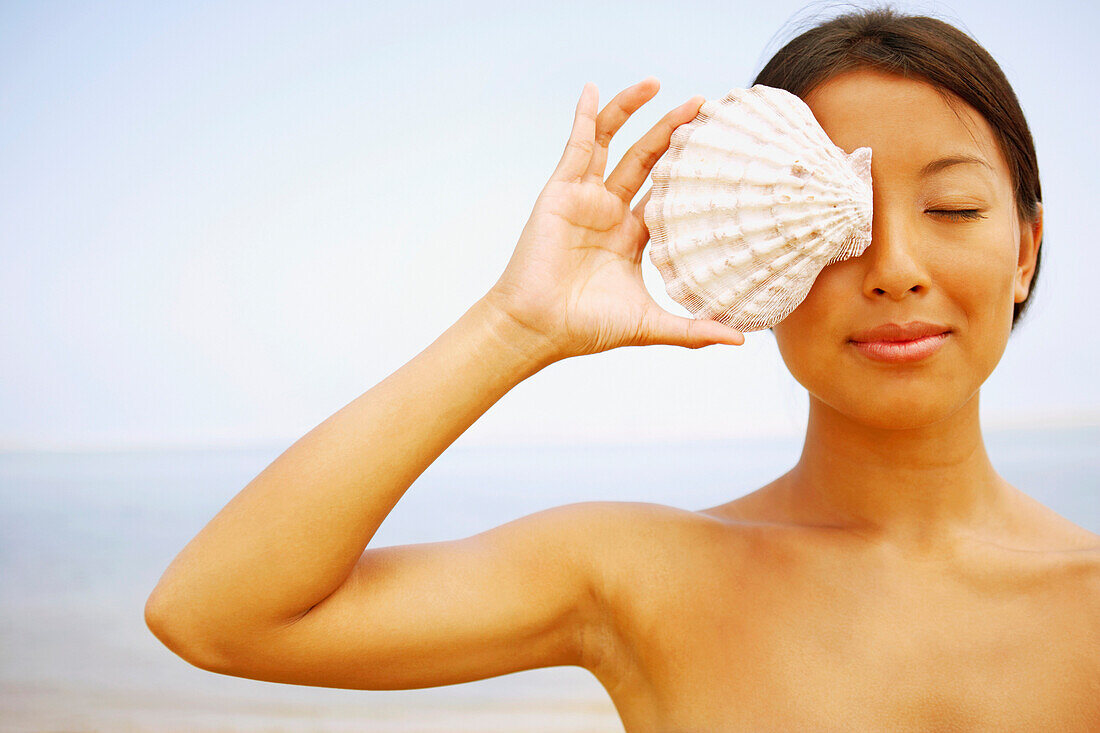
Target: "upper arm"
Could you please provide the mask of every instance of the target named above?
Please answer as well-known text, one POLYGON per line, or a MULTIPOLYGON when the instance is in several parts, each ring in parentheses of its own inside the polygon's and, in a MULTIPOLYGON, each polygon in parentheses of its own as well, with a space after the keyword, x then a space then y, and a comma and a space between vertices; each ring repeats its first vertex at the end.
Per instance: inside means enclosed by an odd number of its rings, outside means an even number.
POLYGON ((223 649, 207 667, 223 673, 277 682, 362 689, 407 689, 460 683, 538 667, 584 664, 586 639, 605 619, 600 598, 601 559, 594 547, 615 522, 614 502, 587 502, 548 509, 459 540, 366 549, 343 584, 302 616, 233 649, 223 649))

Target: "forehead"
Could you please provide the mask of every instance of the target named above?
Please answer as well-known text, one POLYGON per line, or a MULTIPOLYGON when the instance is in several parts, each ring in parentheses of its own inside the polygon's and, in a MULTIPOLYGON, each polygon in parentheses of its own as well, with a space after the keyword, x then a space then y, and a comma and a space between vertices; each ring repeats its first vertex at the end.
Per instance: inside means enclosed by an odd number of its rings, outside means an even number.
POLYGON ((895 175, 904 175, 915 180, 924 166, 931 161, 949 155, 972 155, 986 160, 992 169, 976 165, 958 165, 943 169, 942 175, 963 175, 1008 180, 1008 166, 1001 154, 992 128, 982 115, 961 99, 926 82, 870 69, 858 69, 834 76, 813 89, 805 100, 820 124, 836 145, 849 152, 864 145, 872 148, 872 164, 878 173, 888 170, 895 175))

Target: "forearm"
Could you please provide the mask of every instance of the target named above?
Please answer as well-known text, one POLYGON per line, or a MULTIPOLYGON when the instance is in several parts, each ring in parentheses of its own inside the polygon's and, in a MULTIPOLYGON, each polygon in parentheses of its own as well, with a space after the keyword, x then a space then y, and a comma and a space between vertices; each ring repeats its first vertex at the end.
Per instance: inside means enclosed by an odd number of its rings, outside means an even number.
POLYGON ((300 616, 336 589, 346 578, 378 528, 414 480, 473 423, 514 386, 554 360, 534 336, 510 320, 483 298, 416 357, 303 436, 238 493, 177 556, 148 600, 147 617, 157 635, 187 634, 223 638, 248 638, 300 616))

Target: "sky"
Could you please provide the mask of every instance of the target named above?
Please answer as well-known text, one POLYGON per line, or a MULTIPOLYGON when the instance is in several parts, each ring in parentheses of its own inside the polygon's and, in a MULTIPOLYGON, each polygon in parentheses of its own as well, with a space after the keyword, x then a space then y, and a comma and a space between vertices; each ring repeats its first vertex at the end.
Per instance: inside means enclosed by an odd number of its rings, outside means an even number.
MULTIPOLYGON (((292 442, 425 349, 491 287, 505 267, 535 200, 560 157, 584 82, 597 84, 602 105, 620 90, 653 74, 662 90, 623 127, 611 145, 609 169, 665 112, 698 93, 712 99, 745 85, 806 16, 829 14, 840 4, 792 2, 554 3, 312 2, 304 3, 100 3, 6 2, 0 10, 0 449, 88 450, 164 446, 214 447, 292 442)), ((1001 65, 1021 102, 1038 150, 1045 213, 1044 254, 1034 301, 981 394, 983 426, 1100 424, 1096 291, 1100 147, 1095 144, 1098 53, 1093 38, 1100 12, 1092 3, 958 2, 894 4, 951 20, 978 39, 1001 65)), ((624 348, 556 363, 514 388, 459 439, 461 443, 671 441, 801 433, 808 397, 784 366, 770 332, 747 333, 745 346, 624 348)), ((643 278, 655 301, 677 316, 689 313, 667 296, 659 274, 645 256, 643 278)))

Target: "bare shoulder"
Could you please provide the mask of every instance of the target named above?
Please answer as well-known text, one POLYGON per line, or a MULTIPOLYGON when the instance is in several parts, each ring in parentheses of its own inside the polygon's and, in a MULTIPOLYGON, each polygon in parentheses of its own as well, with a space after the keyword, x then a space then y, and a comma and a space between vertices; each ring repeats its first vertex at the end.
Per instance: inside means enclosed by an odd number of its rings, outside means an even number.
POLYGON ((655 503, 631 501, 593 501, 570 505, 561 509, 575 512, 585 550, 597 563, 604 597, 614 597, 617 581, 627 584, 633 582, 632 571, 643 571, 653 580, 666 562, 684 565, 691 554, 691 562, 698 563, 702 558, 697 554, 711 548, 711 552, 728 553, 739 540, 731 525, 736 523, 703 513, 655 503))
POLYGON ((1093 532, 1077 524, 1018 488, 1009 485, 1017 497, 1020 513, 1027 518, 1026 526, 1030 529, 1031 533, 1038 541, 1046 543, 1050 549, 1060 549, 1068 551, 1081 551, 1086 554, 1100 552, 1100 535, 1093 532))
POLYGON ((590 501, 568 506, 592 532, 591 541, 605 557, 630 564, 643 563, 648 564, 658 556, 678 553, 687 546, 697 549, 702 544, 718 535, 736 534, 735 527, 743 523, 732 517, 724 517, 708 511, 694 511, 656 503, 633 501, 590 501))
POLYGON ((1028 515, 1033 521, 1027 542, 1007 554, 1015 573, 1032 581, 1025 587, 1033 591, 1028 600, 1034 607, 1034 617, 1043 619, 1042 628, 1051 636, 1044 640, 1056 649, 1062 640, 1070 639, 1073 651, 1062 669, 1068 683, 1077 672, 1085 679, 1092 680, 1089 693, 1095 700, 1095 681, 1100 673, 1100 657, 1093 651, 1100 648, 1100 536, 1027 495, 1030 510, 1028 515))
POLYGON ((1081 601, 1095 622, 1098 644, 1100 644, 1100 536, 1061 517, 1063 524, 1052 540, 1052 554, 1060 558, 1069 592, 1079 592, 1081 601))
POLYGON ((592 501, 569 505, 569 511, 575 512, 582 532, 577 534, 590 563, 589 569, 602 610, 601 622, 589 630, 585 643, 585 666, 607 685, 619 677, 624 657, 623 645, 633 645, 638 639, 637 629, 657 622, 668 609, 686 597, 684 590, 715 581, 717 568, 728 574, 741 565, 740 559, 746 557, 747 536, 737 530, 736 523, 695 511, 649 502, 592 501))
POLYGON ((1067 579, 1074 583, 1083 583, 1085 588, 1091 591, 1094 599, 1100 599, 1100 535, 1081 526, 1025 493, 1019 492, 1019 496, 1023 504, 1025 521, 1021 521, 1020 526, 1027 529, 1018 530, 1022 549, 1047 556, 1049 560, 1065 569, 1067 579))
POLYGON ((988 541, 989 551, 976 555, 975 577, 979 572, 988 577, 1011 578, 1016 584, 1005 586, 1017 588, 1050 618, 1053 627, 1058 627, 1054 617, 1062 618, 1061 628, 1074 628, 1089 640, 1089 646, 1100 647, 1100 536, 1076 523, 1028 494, 1013 487, 1018 501, 1009 520, 1002 523, 1003 534, 988 541))
POLYGON ((599 529, 609 534, 591 537, 594 542, 614 549, 628 546, 636 549, 640 545, 660 547, 666 545, 664 541, 678 537, 682 538, 682 533, 693 533, 709 529, 715 530, 730 523, 705 511, 695 511, 657 503, 637 501, 587 501, 561 506, 555 510, 572 512, 578 520, 592 530, 599 529))
MULTIPOLYGON (((1055 571, 1049 575, 1058 586, 1054 597, 1064 599, 1065 607, 1072 610, 1080 626, 1080 630, 1091 641, 1090 648, 1100 648, 1100 536, 1060 516, 1061 522, 1056 532, 1051 538, 1050 558, 1055 571)), ((1100 659, 1093 656, 1093 671, 1100 671, 1100 659)))

